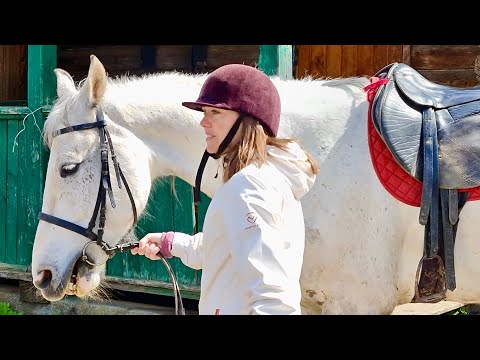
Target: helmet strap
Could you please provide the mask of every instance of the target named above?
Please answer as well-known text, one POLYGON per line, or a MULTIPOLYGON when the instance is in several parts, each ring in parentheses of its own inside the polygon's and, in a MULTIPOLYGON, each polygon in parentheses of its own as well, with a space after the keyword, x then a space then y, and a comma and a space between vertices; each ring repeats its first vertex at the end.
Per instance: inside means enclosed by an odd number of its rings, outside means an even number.
POLYGON ((220 145, 216 153, 214 154, 209 154, 212 158, 217 159, 219 158, 230 143, 236 134, 240 125, 242 120, 245 116, 244 114, 240 114, 236 121, 233 125, 220 145))
POLYGON ((198 204, 200 200, 201 191, 200 190, 201 182, 204 170, 209 157, 216 159, 218 159, 233 139, 239 128, 242 120, 245 116, 244 114, 240 114, 236 121, 233 125, 220 145, 219 148, 215 154, 212 154, 205 150, 203 155, 199 166, 197 170, 194 189, 194 198, 195 220, 195 233, 199 232, 198 231, 198 204))

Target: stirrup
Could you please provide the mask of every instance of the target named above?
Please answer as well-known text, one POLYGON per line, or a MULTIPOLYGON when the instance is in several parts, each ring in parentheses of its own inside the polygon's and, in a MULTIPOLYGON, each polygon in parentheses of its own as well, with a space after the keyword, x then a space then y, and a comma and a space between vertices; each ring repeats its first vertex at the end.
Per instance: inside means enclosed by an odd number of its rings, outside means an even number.
POLYGON ((443 262, 439 255, 430 256, 424 255, 419 262, 417 269, 415 281, 415 295, 412 302, 423 303, 435 303, 445 299, 447 287, 446 288, 445 270, 443 262), (428 265, 432 264, 433 261, 438 262, 437 266, 428 268, 428 265), (422 289, 418 288, 422 279, 422 289))

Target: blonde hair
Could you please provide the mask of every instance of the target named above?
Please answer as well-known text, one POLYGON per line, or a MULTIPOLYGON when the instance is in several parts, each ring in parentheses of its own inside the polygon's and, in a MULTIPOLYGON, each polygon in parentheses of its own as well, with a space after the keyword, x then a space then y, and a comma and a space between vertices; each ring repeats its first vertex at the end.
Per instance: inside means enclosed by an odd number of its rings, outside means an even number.
MULTIPOLYGON (((265 163, 268 156, 266 148, 267 145, 275 146, 285 151, 289 143, 297 140, 290 138, 280 138, 269 136, 265 131, 259 121, 251 117, 247 116, 242 121, 242 125, 239 130, 241 139, 237 144, 229 145, 224 152, 223 165, 224 168, 223 181, 226 182, 236 173, 254 161, 261 165, 265 163)), ((306 150, 302 148, 305 151, 313 173, 317 174, 319 169, 314 159, 306 150)))

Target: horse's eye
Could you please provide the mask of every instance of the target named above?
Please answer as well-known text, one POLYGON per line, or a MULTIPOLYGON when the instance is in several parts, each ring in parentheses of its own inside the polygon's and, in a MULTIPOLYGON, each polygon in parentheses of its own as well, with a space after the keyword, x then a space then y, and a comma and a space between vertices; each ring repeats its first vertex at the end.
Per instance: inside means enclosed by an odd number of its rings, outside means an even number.
POLYGON ((75 173, 78 169, 78 164, 67 164, 69 165, 65 165, 61 168, 60 175, 63 179, 64 178, 75 173))

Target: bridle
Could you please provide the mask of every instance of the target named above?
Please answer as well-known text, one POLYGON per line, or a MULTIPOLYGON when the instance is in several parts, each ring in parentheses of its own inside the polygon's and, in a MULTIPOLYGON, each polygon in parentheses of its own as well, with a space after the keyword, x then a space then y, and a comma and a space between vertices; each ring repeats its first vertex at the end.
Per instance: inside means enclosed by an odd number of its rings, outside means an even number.
MULTIPOLYGON (((116 157, 112 143, 101 108, 96 107, 96 121, 91 123, 85 123, 60 129, 54 132, 53 137, 72 132, 96 128, 99 130, 100 146, 101 176, 97 198, 93 213, 87 228, 78 225, 63 219, 41 212, 38 214, 38 219, 61 227, 74 232, 91 240, 84 247, 82 253, 81 260, 92 266, 99 266, 104 264, 118 252, 138 246, 139 241, 127 243, 124 243, 111 247, 103 240, 104 230, 106 219, 106 200, 107 192, 109 197, 112 208, 116 207, 114 196, 112 191, 108 159, 108 148, 111 152, 111 158, 114 165, 117 180, 120 190, 123 182, 131 203, 134 219, 132 227, 136 225, 138 221, 137 211, 132 193, 119 164, 116 157), (86 253, 87 247, 95 242, 106 253, 107 257, 103 262, 97 263, 90 261, 86 253), (97 233, 92 232, 99 217, 97 233)), ((167 269, 171 279, 175 297, 175 302, 176 314, 180 313, 185 314, 178 284, 171 266, 161 254, 157 252, 167 269)))

